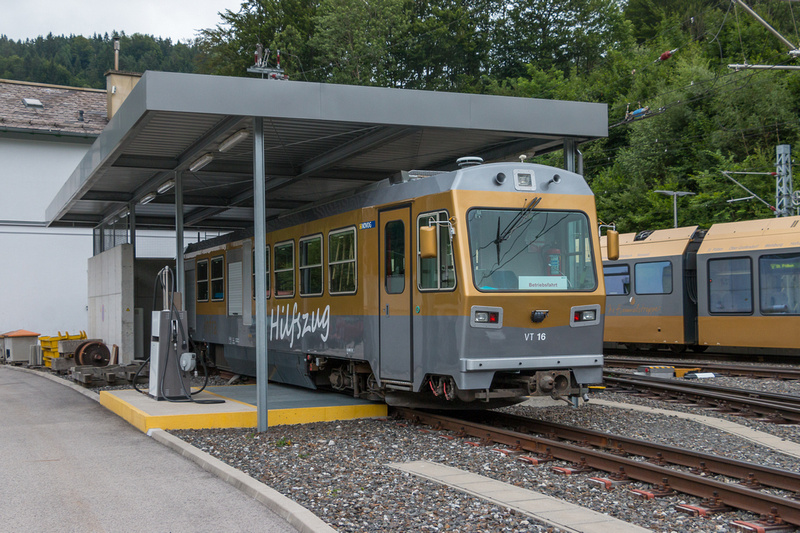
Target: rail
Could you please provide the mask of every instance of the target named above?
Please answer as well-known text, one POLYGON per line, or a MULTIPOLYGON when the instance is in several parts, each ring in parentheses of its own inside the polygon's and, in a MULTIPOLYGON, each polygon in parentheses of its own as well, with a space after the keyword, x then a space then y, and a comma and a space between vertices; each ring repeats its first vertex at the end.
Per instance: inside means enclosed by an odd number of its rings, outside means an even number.
MULTIPOLYGON (((459 418, 405 408, 394 408, 393 413, 416 423, 430 425, 436 429, 454 431, 458 437, 476 437, 483 445, 500 444, 507 446, 514 452, 528 452, 548 459, 552 458, 578 464, 581 470, 595 469, 611 473, 618 478, 622 477, 652 484, 664 491, 677 491, 702 498, 718 508, 726 506, 744 510, 795 525, 800 525, 800 501, 765 493, 743 485, 727 483, 705 476, 701 470, 696 473, 682 471, 652 463, 621 456, 615 444, 610 451, 595 449, 588 445, 589 440, 599 438, 588 433, 580 437, 580 445, 559 440, 558 432, 549 433, 547 437, 535 436, 523 432, 504 429, 463 418, 459 418)), ((673 447, 647 443, 652 449, 659 448, 662 458, 672 454, 673 447)), ((729 460, 719 457, 714 457, 713 465, 722 464, 729 460)), ((501 423, 499 413, 492 412, 493 424, 501 423)), ((773 482, 782 484, 791 483, 791 479, 777 480, 773 482)), ((757 486, 748 472, 751 487, 757 486)), ((577 428, 569 428, 571 432, 584 432, 577 428)), ((521 422, 517 419, 515 427, 520 427, 521 422)))

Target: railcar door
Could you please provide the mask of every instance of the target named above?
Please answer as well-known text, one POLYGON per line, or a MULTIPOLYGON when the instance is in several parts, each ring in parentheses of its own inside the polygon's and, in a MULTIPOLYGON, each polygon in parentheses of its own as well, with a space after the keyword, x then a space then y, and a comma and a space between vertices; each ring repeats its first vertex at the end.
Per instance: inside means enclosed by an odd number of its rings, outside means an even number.
POLYGON ((380 212, 379 219, 380 246, 379 289, 380 298, 379 307, 380 378, 401 381, 412 381, 411 308, 411 269, 414 262, 411 256, 411 239, 410 206, 380 212))

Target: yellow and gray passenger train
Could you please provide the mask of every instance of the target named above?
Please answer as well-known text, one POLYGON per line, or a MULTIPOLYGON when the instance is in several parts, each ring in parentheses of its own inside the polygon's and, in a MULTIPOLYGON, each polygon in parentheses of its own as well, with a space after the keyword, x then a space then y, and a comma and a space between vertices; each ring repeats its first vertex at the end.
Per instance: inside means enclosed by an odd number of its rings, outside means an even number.
POLYGON ((711 347, 733 351, 794 355, 800 353, 800 217, 777 218, 715 224, 706 231, 696 226, 619 235, 619 260, 603 262, 607 294, 605 325, 605 340, 611 348, 621 345, 636 349, 668 348, 680 353, 685 350, 703 351, 711 347))
POLYGON ((569 399, 584 394, 588 385, 602 383, 604 287, 594 197, 581 175, 560 169, 528 163, 496 163, 465 166, 451 172, 407 171, 344 198, 336 199, 267 221, 266 272, 255 272, 253 232, 225 235, 187 247, 185 259, 189 322, 194 343, 217 367, 245 375, 255 375, 255 275, 265 276, 267 289, 268 363, 270 380, 312 388, 326 387, 397 405, 432 405, 476 408, 517 402, 531 395, 549 395, 569 399))

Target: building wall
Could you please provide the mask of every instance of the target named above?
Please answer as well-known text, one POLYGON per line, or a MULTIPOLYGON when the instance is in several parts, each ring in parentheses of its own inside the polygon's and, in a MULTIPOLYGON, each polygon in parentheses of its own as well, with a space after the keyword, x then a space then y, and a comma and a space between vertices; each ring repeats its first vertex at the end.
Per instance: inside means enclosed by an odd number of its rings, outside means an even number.
POLYGON ((77 139, 73 142, 68 141, 69 137, 61 137, 62 141, 51 142, 46 135, 32 134, 25 137, 17 138, 0 137, 0 206, 0 221, 45 221, 45 210, 87 151, 90 145, 77 139))
POLYGON ((26 223, 44 221, 46 207, 77 165, 90 145, 84 140, 35 134, 20 136, 0 136, 0 331, 23 329, 42 332, 43 335, 55 335, 60 331, 74 333, 87 329, 87 287, 86 262, 92 253, 91 231, 82 229, 59 229, 36 227, 26 223))
POLYGON ((110 349, 115 344, 119 346, 120 364, 132 363, 134 356, 134 268, 133 247, 129 244, 123 244, 89 259, 88 264, 88 314, 89 326, 87 332, 89 338, 101 338, 110 349))

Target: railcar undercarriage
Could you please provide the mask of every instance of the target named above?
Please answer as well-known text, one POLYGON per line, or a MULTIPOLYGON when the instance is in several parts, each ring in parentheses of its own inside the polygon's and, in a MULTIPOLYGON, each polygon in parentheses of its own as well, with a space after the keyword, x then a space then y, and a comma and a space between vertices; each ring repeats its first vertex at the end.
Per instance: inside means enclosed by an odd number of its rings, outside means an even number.
POLYGON ((441 409, 488 409, 517 404, 532 396, 548 396, 570 402, 583 392, 568 370, 537 371, 532 374, 510 373, 497 373, 490 388, 482 390, 460 390, 451 376, 431 375, 426 377, 421 391, 413 392, 409 384, 384 379, 380 386, 370 366, 367 362, 307 356, 308 369, 317 386, 343 392, 351 392, 354 397, 378 401, 385 401, 388 405, 408 407, 431 407, 441 409))

